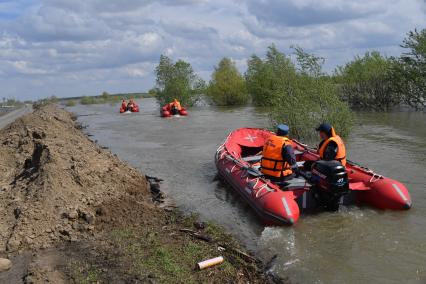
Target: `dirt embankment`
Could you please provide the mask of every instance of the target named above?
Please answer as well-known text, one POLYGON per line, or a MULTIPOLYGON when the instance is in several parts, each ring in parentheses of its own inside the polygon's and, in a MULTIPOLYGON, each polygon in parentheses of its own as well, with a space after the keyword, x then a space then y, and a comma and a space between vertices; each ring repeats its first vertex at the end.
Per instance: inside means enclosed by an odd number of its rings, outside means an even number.
POLYGON ((157 183, 153 188, 142 174, 91 141, 84 135, 70 113, 52 106, 45 106, 19 119, 0 132, 0 213, 0 257, 10 257, 15 264, 10 271, 0 273, 0 281, 32 283, 138 283, 177 283, 218 282, 262 283, 268 281, 260 271, 258 265, 247 260, 246 256, 238 251, 238 244, 214 225, 194 224, 194 220, 166 210, 153 201, 152 191, 158 195, 157 183), (198 261, 223 254, 226 263, 205 271, 194 271, 194 265, 198 261), (191 231, 181 231, 182 227, 191 231))

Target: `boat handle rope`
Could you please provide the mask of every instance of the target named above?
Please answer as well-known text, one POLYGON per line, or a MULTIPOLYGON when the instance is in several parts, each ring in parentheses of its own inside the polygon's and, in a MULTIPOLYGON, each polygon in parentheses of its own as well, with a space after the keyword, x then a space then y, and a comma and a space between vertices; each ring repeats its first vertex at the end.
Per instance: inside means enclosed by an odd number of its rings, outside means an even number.
POLYGON ((259 198, 259 194, 263 189, 267 188, 267 184, 265 184, 259 188, 256 193, 255 198, 259 198))
MULTIPOLYGON (((227 159, 235 163, 235 164, 231 169, 231 173, 233 172, 236 166, 240 166, 240 167, 248 172, 249 168, 248 166, 242 163, 237 159, 228 154, 229 155, 224 155, 226 159, 227 159)), ((255 185, 251 188, 254 190, 256 190, 257 185, 260 180, 264 181, 266 183, 259 189, 265 189, 263 188, 268 187, 267 182, 268 181, 260 177, 258 177, 250 181, 256 180, 255 185)), ((225 150, 223 154, 225 154, 228 152, 226 151, 225 150)), ((272 191, 275 191, 275 189, 272 189, 272 191)))
MULTIPOLYGON (((261 178, 257 178, 255 179, 256 181, 252 188, 254 190, 256 190, 256 187, 260 179, 261 178)), ((253 181, 252 179, 250 182, 253 181)))
POLYGON ((383 178, 383 176, 375 173, 373 171, 372 173, 373 175, 369 181, 371 183, 373 183, 383 178))
POLYGON ((231 173, 233 173, 234 170, 237 165, 236 163, 231 169, 231 173))

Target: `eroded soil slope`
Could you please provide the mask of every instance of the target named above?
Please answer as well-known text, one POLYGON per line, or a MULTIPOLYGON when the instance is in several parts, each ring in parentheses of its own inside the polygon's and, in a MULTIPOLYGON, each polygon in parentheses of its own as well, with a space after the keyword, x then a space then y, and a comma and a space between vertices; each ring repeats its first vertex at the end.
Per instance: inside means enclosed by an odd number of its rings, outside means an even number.
MULTIPOLYGON (((0 250, 14 251, 27 248, 44 248, 61 239, 84 237, 83 231, 91 231, 95 222, 97 208, 102 205, 117 201, 128 195, 135 195, 140 202, 150 201, 146 179, 134 169, 129 167, 109 152, 101 149, 87 138, 76 126, 70 113, 50 106, 38 110, 19 119, 0 132, 0 211, 6 213, 0 215, 0 250)), ((152 203, 148 202, 143 205, 148 210, 156 210, 152 203)))

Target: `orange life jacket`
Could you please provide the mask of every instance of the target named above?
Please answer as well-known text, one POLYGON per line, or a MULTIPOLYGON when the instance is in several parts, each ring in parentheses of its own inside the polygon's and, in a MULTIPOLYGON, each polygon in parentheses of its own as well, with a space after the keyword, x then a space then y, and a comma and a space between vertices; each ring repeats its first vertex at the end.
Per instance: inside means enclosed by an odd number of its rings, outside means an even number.
POLYGON ((173 101, 173 102, 169 104, 171 110, 173 107, 176 108, 179 112, 182 108, 181 105, 179 101, 173 101))
POLYGON ((318 151, 318 153, 321 159, 325 158, 324 157, 324 154, 328 144, 332 141, 336 143, 337 145, 337 153, 335 159, 336 160, 341 162, 344 167, 346 164, 346 151, 344 143, 341 137, 336 134, 334 128, 332 128, 331 132, 331 136, 322 143, 318 151))
POLYGON ((261 163, 261 172, 266 175, 276 177, 278 178, 287 176, 292 174, 292 170, 290 164, 282 159, 282 148, 288 145, 291 145, 291 142, 289 138, 280 136, 272 135, 266 142, 263 148, 261 163))

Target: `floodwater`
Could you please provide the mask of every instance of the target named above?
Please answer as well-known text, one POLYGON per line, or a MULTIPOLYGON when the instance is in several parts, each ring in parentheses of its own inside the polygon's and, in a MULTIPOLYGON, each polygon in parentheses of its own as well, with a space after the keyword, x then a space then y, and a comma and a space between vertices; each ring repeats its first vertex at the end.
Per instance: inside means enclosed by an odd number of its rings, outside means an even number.
POLYGON ((269 123, 267 117, 252 107, 225 109, 210 107, 199 107, 190 109, 190 116, 165 119, 159 117, 159 108, 153 99, 143 99, 139 101, 141 113, 122 115, 117 113, 119 106, 104 105, 78 106, 69 109, 80 116, 79 120, 88 126, 87 130, 99 144, 108 147, 122 158, 145 173, 165 179, 161 188, 172 197, 182 209, 199 213, 202 218, 215 221, 229 230, 251 250, 266 261, 277 255, 272 268, 278 274, 298 283, 426 283, 426 113, 395 112, 383 114, 371 113, 358 113, 355 128, 347 142, 349 159, 374 169, 379 173, 401 181, 409 188, 413 202, 413 208, 408 211, 380 211, 368 208, 344 207, 337 212, 303 216, 294 227, 263 227, 250 208, 225 185, 216 179, 216 170, 213 157, 217 148, 231 130, 241 127, 266 127, 269 123))

